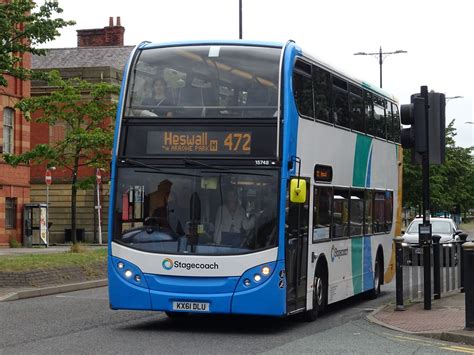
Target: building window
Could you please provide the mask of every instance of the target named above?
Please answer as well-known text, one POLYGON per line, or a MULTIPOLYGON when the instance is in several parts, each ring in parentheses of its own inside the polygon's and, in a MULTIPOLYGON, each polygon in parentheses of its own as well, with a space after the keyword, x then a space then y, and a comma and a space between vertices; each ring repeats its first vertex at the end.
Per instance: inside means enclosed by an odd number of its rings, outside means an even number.
POLYGON ((16 227, 16 217, 17 203, 17 199, 15 198, 6 198, 5 201, 5 228, 8 229, 15 229, 16 227))
POLYGON ((5 108, 3 112, 3 153, 7 153, 12 154, 14 153, 13 149, 14 139, 14 110, 10 108, 5 108))

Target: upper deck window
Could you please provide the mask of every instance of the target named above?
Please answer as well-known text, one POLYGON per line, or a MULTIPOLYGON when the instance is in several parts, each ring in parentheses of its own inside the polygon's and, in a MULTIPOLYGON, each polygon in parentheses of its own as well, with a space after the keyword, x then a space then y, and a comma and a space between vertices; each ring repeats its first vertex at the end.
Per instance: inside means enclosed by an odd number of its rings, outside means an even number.
POLYGON ((187 46, 146 49, 140 52, 130 71, 131 75, 127 92, 127 100, 126 115, 130 117, 158 117, 217 118, 221 117, 256 118, 276 117, 277 108, 278 77, 281 48, 241 46, 187 46))

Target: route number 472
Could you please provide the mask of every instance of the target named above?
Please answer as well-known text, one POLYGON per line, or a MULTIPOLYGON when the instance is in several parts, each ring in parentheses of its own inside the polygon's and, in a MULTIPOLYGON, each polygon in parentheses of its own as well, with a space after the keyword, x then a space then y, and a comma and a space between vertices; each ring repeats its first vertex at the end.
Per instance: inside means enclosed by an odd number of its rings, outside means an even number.
POLYGON ((229 151, 235 151, 250 152, 251 146, 251 134, 249 133, 229 133, 225 138, 224 142, 224 146, 228 148, 229 151))

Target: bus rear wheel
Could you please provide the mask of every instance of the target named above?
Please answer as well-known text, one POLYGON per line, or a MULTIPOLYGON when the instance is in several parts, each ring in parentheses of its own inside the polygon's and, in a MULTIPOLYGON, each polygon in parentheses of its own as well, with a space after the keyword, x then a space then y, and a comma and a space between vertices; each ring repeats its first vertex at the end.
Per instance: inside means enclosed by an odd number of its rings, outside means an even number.
POLYGON ((374 287, 373 289, 369 291, 368 295, 370 299, 375 299, 379 296, 380 292, 383 274, 383 266, 380 255, 379 253, 376 258, 376 259, 374 267, 374 287))
POLYGON ((305 312, 305 320, 309 322, 315 321, 319 315, 323 313, 325 308, 327 304, 327 292, 328 288, 327 281, 327 274, 322 266, 318 265, 315 273, 313 287, 313 309, 305 312))

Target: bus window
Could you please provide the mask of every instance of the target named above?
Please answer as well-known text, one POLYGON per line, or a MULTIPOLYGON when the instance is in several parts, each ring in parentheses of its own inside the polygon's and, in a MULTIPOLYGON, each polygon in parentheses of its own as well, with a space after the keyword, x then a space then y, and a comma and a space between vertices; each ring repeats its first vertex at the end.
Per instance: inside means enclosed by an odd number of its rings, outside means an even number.
POLYGON ((333 77, 333 92, 334 102, 333 109, 334 123, 341 126, 345 127, 350 128, 350 118, 348 110, 348 101, 347 82, 337 77, 333 77))
POLYGON ((125 115, 129 117, 171 117, 175 118, 186 117, 244 117, 248 118, 259 117, 273 118, 277 108, 277 94, 279 63, 281 48, 241 46, 203 46, 152 48, 142 50, 134 63, 134 69, 129 80, 125 115), (161 102, 160 109, 171 113, 165 116, 156 113, 157 108, 143 103, 150 93, 150 84, 159 78, 166 82, 166 101, 161 102))
POLYGON ((373 233, 381 233, 385 232, 385 197, 383 192, 375 192, 374 196, 373 213, 374 218, 373 222, 373 233))
POLYGON ((331 213, 332 188, 326 187, 314 187, 313 218, 313 242, 329 239, 330 237, 331 213))
POLYGON ((400 136, 401 132, 400 121, 399 113, 397 105, 393 104, 392 103, 393 114, 392 112, 393 122, 393 134, 394 142, 399 143, 400 143, 400 136))
POLYGON ((350 91, 349 98, 351 118, 351 123, 352 129, 361 132, 365 132, 363 104, 363 98, 361 89, 351 85, 349 85, 350 91))
POLYGON ((393 211, 393 192, 389 191, 386 191, 385 194, 385 232, 389 233, 390 232, 392 227, 393 211))
POLYGON ((331 115, 331 92, 330 77, 330 73, 321 68, 313 66, 313 85, 314 89, 315 109, 315 117, 320 120, 328 122, 332 122, 331 115))
POLYGON ((379 138, 386 139, 385 113, 385 103, 382 99, 378 98, 377 98, 375 99, 374 100, 374 135, 379 138))
POLYGON ((350 236, 359 236, 363 234, 364 210, 364 191, 352 190, 350 200, 350 236))
POLYGON ((338 238, 345 237, 349 236, 349 191, 341 189, 334 189, 333 208, 333 233, 331 234, 332 238, 338 238))
POLYGON ((313 95, 313 90, 311 76, 311 66, 301 61, 297 61, 295 65, 294 80, 294 91, 295 99, 299 113, 303 116, 314 118, 313 95), (302 66, 309 67, 300 69, 302 66), (303 69, 307 69, 304 72, 303 69), (309 73, 305 72, 309 70, 309 73))
POLYGON ((364 195, 365 199, 364 204, 365 202, 364 211, 364 229, 363 234, 365 235, 369 235, 373 233, 373 191, 371 190, 365 190, 364 195))
POLYGON ((364 92, 364 103, 365 109, 364 107, 365 115, 365 123, 366 133, 371 135, 375 135, 374 125, 374 114, 373 99, 372 94, 368 92, 364 92))
POLYGON ((392 104, 389 102, 387 102, 386 109, 386 118, 387 136, 387 140, 392 141, 394 141, 394 126, 392 110, 392 104))

